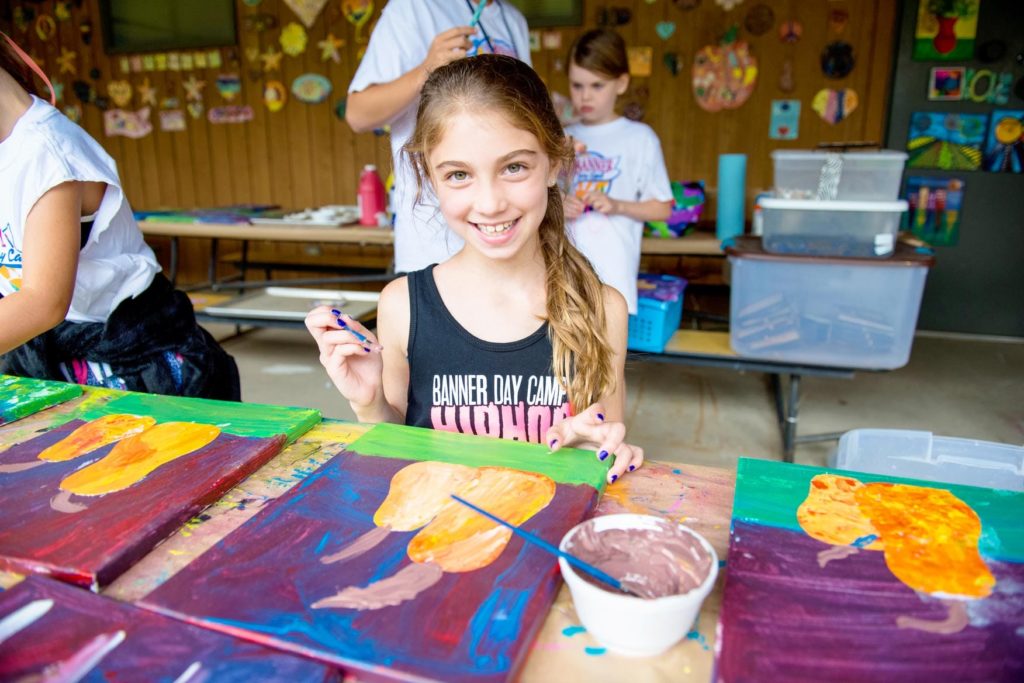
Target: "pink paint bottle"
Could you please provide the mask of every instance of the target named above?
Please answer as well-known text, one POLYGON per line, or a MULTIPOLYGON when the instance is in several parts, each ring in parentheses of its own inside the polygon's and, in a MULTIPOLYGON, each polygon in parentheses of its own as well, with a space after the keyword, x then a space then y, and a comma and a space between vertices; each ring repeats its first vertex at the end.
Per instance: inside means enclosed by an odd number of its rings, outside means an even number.
POLYGON ((374 165, 366 165, 361 173, 358 191, 359 224, 369 226, 376 226, 380 224, 378 214, 386 214, 386 197, 383 183, 380 178, 374 165))

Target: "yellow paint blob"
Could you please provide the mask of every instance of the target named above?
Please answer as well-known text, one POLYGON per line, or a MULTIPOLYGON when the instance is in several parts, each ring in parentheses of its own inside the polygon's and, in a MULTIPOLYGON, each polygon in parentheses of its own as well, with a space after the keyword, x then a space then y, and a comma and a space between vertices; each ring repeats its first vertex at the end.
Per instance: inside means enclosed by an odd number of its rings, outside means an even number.
MULTIPOLYGON (((511 531, 453 500, 449 499, 434 519, 411 540, 408 546, 408 556, 416 563, 432 562, 447 572, 467 572, 487 566, 501 554, 511 537, 511 531)), ((480 467, 473 470, 475 476, 456 491, 459 495, 517 526, 525 522, 547 506, 554 497, 556 485, 552 479, 540 474, 500 467, 480 467)))
POLYGON ((884 538, 886 564, 895 576, 912 589, 926 593, 979 598, 989 596, 996 580, 977 551, 981 532, 981 523, 977 513, 964 502, 947 490, 898 484, 871 483, 856 491, 855 497, 860 508, 884 538))
POLYGON ((808 495, 797 511, 797 519, 802 529, 813 538, 832 545, 849 545, 862 538, 875 535, 879 539, 863 547, 872 550, 881 550, 884 546, 884 541, 869 519, 858 506, 854 493, 864 485, 851 477, 829 474, 819 474, 811 480, 808 495))
POLYGON ((112 414, 95 419, 80 426, 63 439, 42 451, 37 458, 41 460, 54 462, 70 460, 127 437, 140 433, 153 426, 156 422, 155 418, 123 414, 112 414))
POLYGON ((1009 145, 1014 143, 1021 139, 1024 134, 1024 121, 1010 116, 1004 116, 997 124, 994 129, 994 136, 998 142, 1005 145, 1009 145))
POLYGON ((170 422, 157 425, 139 434, 121 440, 106 457, 66 477, 61 483, 61 488, 73 494, 85 496, 97 496, 121 490, 134 484, 162 465, 206 446, 220 434, 220 428, 211 425, 182 422, 170 422))
POLYGON ((459 491, 467 483, 473 480, 477 475, 476 469, 468 466, 430 461, 422 461, 405 467, 392 477, 389 493, 374 515, 374 523, 380 527, 387 527, 395 531, 412 531, 423 527, 436 517, 443 507, 452 501, 450 495, 459 491))

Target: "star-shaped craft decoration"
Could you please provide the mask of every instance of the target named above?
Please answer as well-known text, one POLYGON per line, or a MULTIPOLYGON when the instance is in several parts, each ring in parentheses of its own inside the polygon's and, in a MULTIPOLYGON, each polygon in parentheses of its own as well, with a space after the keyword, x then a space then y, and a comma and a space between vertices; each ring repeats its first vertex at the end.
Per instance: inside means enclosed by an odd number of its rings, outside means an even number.
POLYGON ((194 74, 190 74, 188 81, 183 81, 182 84, 186 91, 186 98, 191 101, 201 101, 203 96, 202 92, 206 85, 206 81, 197 79, 194 74))
POLYGON ((318 42, 317 44, 321 51, 321 60, 325 62, 330 60, 336 63, 340 63, 341 59, 338 49, 345 45, 345 40, 334 37, 333 34, 328 34, 326 39, 318 42))
POLYGON ((77 75, 77 67, 76 63, 77 57, 77 53, 62 46, 61 50, 61 54, 56 60, 61 74, 68 73, 73 75, 77 75))
POLYGON ((260 59, 263 63, 263 70, 266 72, 280 70, 281 62, 283 56, 283 52, 275 51, 273 47, 268 47, 267 50, 260 55, 260 59))
POLYGON ((152 87, 147 76, 142 83, 136 86, 136 91, 139 97, 140 103, 143 105, 157 106, 156 88, 152 87))

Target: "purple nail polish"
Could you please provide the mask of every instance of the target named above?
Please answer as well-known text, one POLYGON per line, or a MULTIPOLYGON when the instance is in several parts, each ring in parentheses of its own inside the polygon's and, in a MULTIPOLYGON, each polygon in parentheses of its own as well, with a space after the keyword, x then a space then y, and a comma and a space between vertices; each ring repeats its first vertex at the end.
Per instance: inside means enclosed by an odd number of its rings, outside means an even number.
POLYGON ((598 458, 603 461, 607 458, 609 454, 606 450, 602 450, 598 452, 598 458))
POLYGON ((634 465, 630 465, 628 469, 631 472, 635 470, 635 466, 634 465))
POLYGON ((338 319, 337 317, 337 323, 340 327, 345 328, 347 327, 346 322, 345 324, 344 320, 339 317, 338 319))
POLYGON ((372 352, 370 351, 372 350, 368 347, 363 347, 365 352, 368 353, 372 352))
POLYGON ((331 313, 337 317, 339 317, 341 316, 341 312, 339 310, 335 309, 331 309, 331 313))
POLYGON ((603 414, 601 413, 597 413, 596 416, 598 420, 603 421, 604 421, 605 418, 603 414))
POLYGON ((549 443, 549 447, 553 449, 556 445, 557 445, 558 441, 557 439, 552 439, 549 443))
POLYGON ((612 475, 611 478, 611 483, 613 483, 617 480, 618 476, 619 475, 612 475))

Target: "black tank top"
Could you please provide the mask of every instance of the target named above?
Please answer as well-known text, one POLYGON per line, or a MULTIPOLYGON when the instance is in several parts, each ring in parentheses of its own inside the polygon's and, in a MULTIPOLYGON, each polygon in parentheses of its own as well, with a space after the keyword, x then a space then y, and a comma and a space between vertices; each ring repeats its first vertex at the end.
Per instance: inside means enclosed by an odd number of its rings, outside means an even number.
POLYGON ((406 425, 541 443, 548 429, 569 414, 568 398, 552 374, 552 348, 546 323, 526 338, 509 343, 496 343, 478 339, 459 324, 444 305, 433 277, 433 266, 408 274, 410 305, 410 324, 408 358, 410 372, 406 425))

